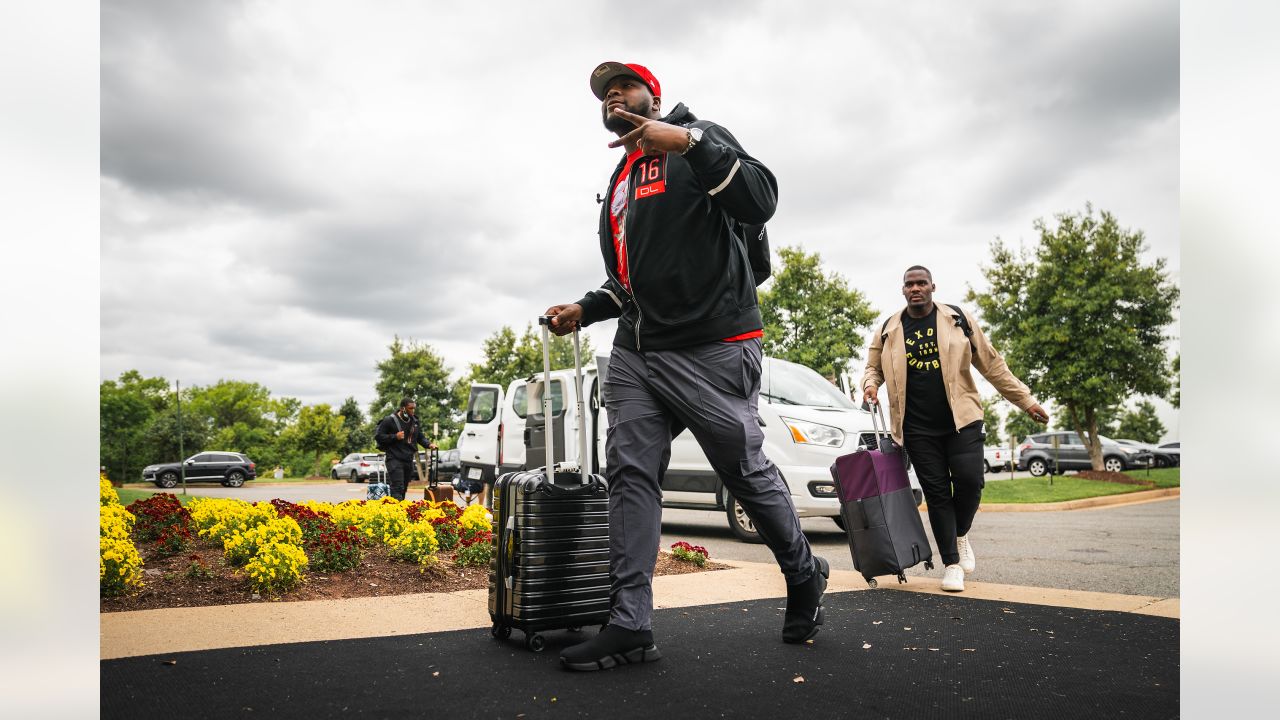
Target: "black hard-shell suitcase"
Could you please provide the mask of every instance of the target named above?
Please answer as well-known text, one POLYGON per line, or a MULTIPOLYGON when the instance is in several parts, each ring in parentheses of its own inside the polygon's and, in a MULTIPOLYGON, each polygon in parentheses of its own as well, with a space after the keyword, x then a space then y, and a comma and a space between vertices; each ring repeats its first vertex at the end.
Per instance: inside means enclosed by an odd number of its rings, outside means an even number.
POLYGON ((862 450, 837 458, 830 468, 841 503, 841 517, 847 533, 854 565, 871 587, 877 586, 876 575, 896 575, 900 583, 906 583, 905 569, 923 562, 928 570, 933 567, 932 553, 909 481, 903 451, 889 437, 880 407, 877 403, 872 419, 879 448, 862 450))
MULTIPOLYGON (((544 468, 508 473, 496 478, 493 491, 493 559, 490 566, 488 603, 494 638, 507 639, 513 628, 523 631, 526 647, 536 652, 546 647, 541 631, 555 629, 578 629, 590 625, 603 625, 608 622, 610 601, 608 499, 607 484, 602 476, 588 474, 584 462, 586 423, 579 421, 579 471, 562 471, 551 462, 555 444, 549 392, 542 392, 548 466, 555 468, 550 482, 544 468)), ((583 418, 582 383, 579 340, 575 330, 574 339, 578 418, 583 418)), ((540 318, 544 347, 544 388, 550 387, 549 318, 540 318)))

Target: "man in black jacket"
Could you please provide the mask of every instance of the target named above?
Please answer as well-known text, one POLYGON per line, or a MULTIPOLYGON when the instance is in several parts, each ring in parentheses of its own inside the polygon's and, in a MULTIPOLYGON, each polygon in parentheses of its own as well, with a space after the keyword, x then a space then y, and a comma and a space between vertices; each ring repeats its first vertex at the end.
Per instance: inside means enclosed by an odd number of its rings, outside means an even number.
POLYGON ((414 463, 418 445, 431 450, 436 447, 423 435, 421 427, 416 417, 416 402, 409 398, 403 398, 398 410, 381 421, 375 432, 375 443, 386 455, 385 464, 391 496, 399 500, 404 500, 407 492, 407 485, 414 476, 414 463))
POLYGON ((604 126, 619 137, 608 146, 627 150, 611 177, 600 215, 599 233, 607 280, 577 302, 548 308, 553 330, 561 335, 602 320, 619 318, 605 388, 609 425, 606 455, 610 497, 611 616, 599 636, 561 652, 561 664, 573 670, 592 670, 661 658, 652 635, 652 578, 661 531, 661 481, 669 461, 671 440, 687 427, 702 447, 723 485, 734 495, 774 554, 786 580, 788 601, 782 636, 785 642, 802 643, 818 633, 829 567, 824 559, 814 556, 803 533, 787 487, 775 465, 762 453, 763 435, 757 419, 762 357, 762 322, 741 225, 763 225, 776 209, 777 187, 772 172, 745 151, 724 127, 697 119, 682 103, 664 117, 659 81, 642 65, 607 62, 594 69, 589 84, 600 101, 604 126))

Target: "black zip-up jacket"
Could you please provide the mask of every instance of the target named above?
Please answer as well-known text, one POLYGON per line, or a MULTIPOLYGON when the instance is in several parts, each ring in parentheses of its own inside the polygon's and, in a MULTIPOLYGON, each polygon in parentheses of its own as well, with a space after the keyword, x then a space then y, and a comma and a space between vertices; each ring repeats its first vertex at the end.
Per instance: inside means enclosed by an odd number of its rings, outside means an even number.
POLYGON ((741 225, 762 225, 772 217, 777 203, 777 183, 771 171, 745 152, 726 128, 696 118, 681 102, 661 121, 679 126, 702 128, 702 140, 686 154, 672 153, 644 156, 634 161, 629 178, 625 232, 631 293, 624 289, 617 275, 617 257, 609 220, 611 191, 625 163, 625 156, 611 176, 599 220, 599 239, 608 279, 581 299, 583 326, 611 318, 620 318, 614 344, 636 350, 670 349, 719 340, 760 329, 763 325, 741 225))
POLYGON ((375 441, 379 448, 383 448, 388 460, 411 463, 415 460, 417 445, 427 448, 431 444, 422 432, 421 426, 416 416, 409 416, 409 420, 399 419, 394 413, 381 420, 375 431, 375 441), (402 430, 406 433, 404 439, 396 439, 396 433, 402 430))

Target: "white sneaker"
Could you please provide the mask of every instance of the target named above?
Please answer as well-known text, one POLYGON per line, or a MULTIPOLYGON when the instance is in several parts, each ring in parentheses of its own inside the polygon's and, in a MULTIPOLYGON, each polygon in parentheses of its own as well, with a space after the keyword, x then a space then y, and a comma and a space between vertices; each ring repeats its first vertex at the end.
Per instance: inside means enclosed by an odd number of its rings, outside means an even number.
POLYGON ((976 559, 971 545, 966 536, 957 537, 957 546, 959 557, 959 566, 967 573, 973 572, 976 567, 976 559))
POLYGON ((954 564, 945 566, 944 575, 941 584, 941 589, 950 592, 962 592, 964 589, 964 572, 960 565, 954 564))

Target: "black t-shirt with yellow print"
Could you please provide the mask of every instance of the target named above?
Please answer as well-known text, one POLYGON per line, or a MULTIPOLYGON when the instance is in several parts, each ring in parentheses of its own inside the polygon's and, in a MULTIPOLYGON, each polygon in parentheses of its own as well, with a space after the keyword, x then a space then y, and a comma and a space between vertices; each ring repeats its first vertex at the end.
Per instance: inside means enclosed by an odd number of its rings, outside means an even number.
POLYGON ((937 435, 955 432, 954 421, 943 381, 938 349, 937 306, 924 318, 912 318, 905 309, 901 315, 907 363, 906 405, 903 428, 904 432, 937 435))

